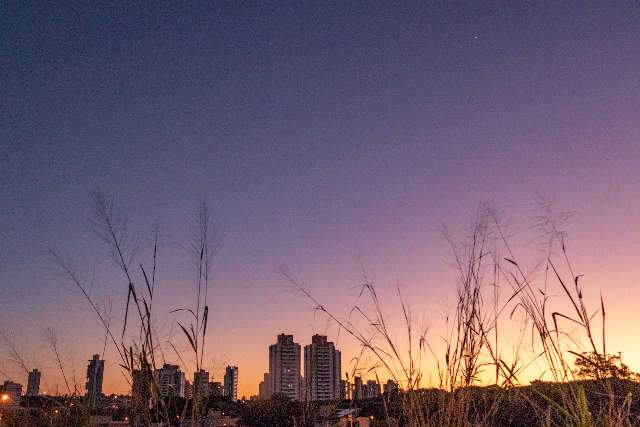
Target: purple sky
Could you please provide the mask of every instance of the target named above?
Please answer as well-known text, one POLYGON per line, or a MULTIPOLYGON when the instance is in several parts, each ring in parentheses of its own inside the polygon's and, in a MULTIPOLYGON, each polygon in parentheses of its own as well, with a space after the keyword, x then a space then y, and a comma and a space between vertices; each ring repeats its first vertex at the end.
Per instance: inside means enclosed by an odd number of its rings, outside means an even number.
MULTIPOLYGON (((54 365, 41 343, 44 326, 56 327, 81 378, 85 360, 101 349, 100 328, 74 288, 55 279, 45 253, 51 247, 76 258, 87 276, 95 275, 94 296, 112 295, 118 315, 127 289, 105 256, 105 250, 89 229, 90 189, 100 185, 133 213, 133 227, 141 236, 141 255, 147 259, 151 227, 157 221, 161 228, 160 315, 171 326, 170 308, 193 303, 192 274, 183 249, 199 199, 208 199, 221 233, 211 304, 215 308, 210 357, 217 379, 225 361, 240 365, 241 393, 252 394, 267 363, 267 347, 281 331, 293 333, 301 344, 309 343, 312 332, 327 330, 305 301, 292 294, 274 273, 274 266, 284 263, 305 278, 318 295, 338 310, 347 310, 359 279, 361 258, 386 296, 400 282, 427 318, 439 317, 453 276, 439 223, 445 222, 460 231, 480 201, 492 200, 524 224, 532 215, 536 190, 552 197, 562 209, 576 211, 572 227, 578 259, 588 263, 583 269, 621 312, 619 325, 627 324, 628 295, 637 296, 640 202, 640 8, 636 2, 578 2, 456 3, 320 2, 301 4, 282 2, 205 2, 184 7, 173 2, 147 6, 115 3, 98 6, 9 2, 0 6, 0 124, 0 324, 15 335, 34 365, 54 365)), ((122 381, 116 372, 107 376, 106 386, 121 391, 122 381)), ((640 347, 626 351, 631 364, 640 370, 640 347)), ((2 358, 0 368, 9 373, 13 365, 2 358)), ((53 389, 54 379, 42 383, 53 389)))

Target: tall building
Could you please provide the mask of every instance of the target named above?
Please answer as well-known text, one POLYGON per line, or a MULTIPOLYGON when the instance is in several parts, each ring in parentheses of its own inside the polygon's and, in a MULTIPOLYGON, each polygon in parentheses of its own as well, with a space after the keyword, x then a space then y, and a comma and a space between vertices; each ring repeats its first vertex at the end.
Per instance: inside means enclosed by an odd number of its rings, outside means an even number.
POLYGON ((269 384, 270 378, 268 373, 264 373, 263 382, 262 380, 259 384, 259 390, 258 395, 259 399, 267 399, 270 397, 269 388, 269 384))
POLYGON ((227 366, 225 371, 224 380, 224 396, 229 396, 233 402, 237 400, 238 378, 238 366, 227 366))
POLYGON ((197 396, 201 395, 205 397, 210 395, 211 390, 210 385, 209 376, 209 372, 201 369, 194 373, 193 390, 193 395, 197 396))
POLYGON ((349 382, 346 380, 340 380, 340 399, 345 400, 351 399, 351 391, 349 382))
POLYGON ((304 362, 305 398, 313 401, 322 400, 332 400, 340 398, 341 362, 341 355, 340 351, 335 349, 334 343, 328 341, 326 336, 316 334, 312 338, 312 343, 304 347, 304 362))
POLYGON ((184 397, 185 387, 185 374, 181 372, 178 365, 164 364, 163 367, 155 371, 156 379, 161 397, 176 396, 184 397))
POLYGON ((37 369, 34 369, 28 373, 27 391, 26 395, 30 397, 39 396, 39 389, 41 376, 41 372, 37 369))
POLYGON ((0 394, 2 395, 2 399, 0 400, 0 404, 4 406, 19 406, 20 404, 22 392, 22 385, 18 383, 15 383, 7 379, 1 387, 0 385, 0 394))
POLYGON ((87 368, 87 381, 85 385, 86 389, 86 395, 90 407, 94 407, 102 394, 102 390, 104 370, 104 365, 105 361, 100 359, 99 355, 95 354, 91 360, 89 360, 89 364, 87 368))
POLYGON ((184 398, 188 400, 193 399, 194 395, 194 384, 192 384, 189 380, 185 380, 183 395, 184 398))
POLYGON ((294 400, 300 400, 301 377, 300 376, 300 363, 301 350, 300 345, 294 342, 292 335, 279 334, 277 338, 277 342, 269 347, 269 395, 271 396, 276 393, 281 393, 294 400))
POLYGON ((364 388, 362 385, 362 377, 353 377, 353 389, 351 392, 351 397, 353 400, 357 400, 364 399, 364 388))

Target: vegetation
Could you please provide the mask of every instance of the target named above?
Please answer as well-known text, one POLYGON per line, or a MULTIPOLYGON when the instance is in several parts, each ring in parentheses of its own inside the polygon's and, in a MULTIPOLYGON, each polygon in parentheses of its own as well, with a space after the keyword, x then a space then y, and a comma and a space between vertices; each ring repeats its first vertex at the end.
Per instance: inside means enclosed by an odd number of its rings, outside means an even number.
MULTIPOLYGON (((105 244, 111 259, 121 271, 127 296, 122 319, 122 329, 119 333, 113 330, 108 312, 91 297, 88 284, 71 258, 63 256, 54 250, 50 251, 52 260, 64 277, 78 289, 89 305, 105 330, 105 348, 109 342, 120 357, 120 365, 130 385, 134 385, 134 377, 143 378, 148 384, 141 385, 148 393, 134 394, 130 420, 132 425, 149 425, 155 422, 171 423, 188 419, 198 426, 203 415, 204 396, 196 393, 194 406, 177 397, 162 398, 154 373, 165 360, 165 353, 171 350, 184 367, 189 361, 196 371, 203 367, 209 313, 208 294, 215 239, 215 232, 207 203, 200 204, 192 229, 192 234, 188 248, 196 273, 194 306, 190 308, 179 307, 170 312, 185 316, 186 321, 177 321, 192 354, 183 354, 171 339, 161 340, 156 329, 153 303, 158 283, 157 272, 159 245, 159 233, 156 228, 153 238, 151 267, 146 266, 141 262, 135 262, 138 247, 128 227, 129 217, 115 205, 115 200, 98 189, 92 194, 94 210, 91 225, 96 235, 105 244)), ((64 377, 62 363, 58 364, 64 377)))
POLYGON ((622 362, 622 357, 621 353, 613 354, 598 354, 594 352, 585 352, 577 356, 575 362, 576 368, 575 372, 577 378, 584 379, 593 379, 598 380, 610 378, 617 379, 627 379, 631 378, 633 374, 627 365, 622 362))
MULTIPOLYGON (((187 358, 197 370, 203 366, 209 312, 208 291, 215 238, 207 205, 199 207, 190 247, 196 273, 194 307, 174 309, 173 313, 186 316, 178 324, 190 351, 183 354, 171 341, 162 342, 156 330, 153 303, 157 286, 158 232, 153 238, 151 267, 134 261, 135 248, 127 228, 127 218, 117 210, 112 199, 97 191, 94 195, 94 228, 122 273, 128 300, 123 310, 121 331, 113 331, 110 313, 90 296, 87 284, 70 258, 51 250, 52 258, 64 276, 80 291, 105 329, 105 348, 108 343, 119 353, 121 370, 132 384, 136 375, 147 380, 148 396, 135 396, 125 414, 131 425, 172 424, 190 419, 192 426, 202 425, 208 409, 236 415, 243 426, 300 426, 334 422, 338 409, 355 409, 378 425, 429 426, 595 426, 620 427, 640 424, 640 387, 619 354, 606 351, 606 311, 603 297, 595 309, 588 307, 586 294, 568 256, 566 233, 560 227, 568 215, 554 214, 546 204, 537 223, 545 248, 544 261, 533 271, 527 271, 510 243, 507 232, 493 209, 482 205, 476 213, 468 237, 459 243, 446 231, 457 273, 455 308, 447 319, 445 335, 431 338, 428 330, 417 328, 410 305, 397 290, 406 333, 402 339, 395 338, 374 284, 364 273, 359 302, 343 317, 328 309, 286 267, 279 268, 279 274, 362 348, 346 378, 362 372, 393 379, 401 389, 371 400, 314 403, 290 401, 278 394, 270 399, 236 403, 197 394, 191 402, 176 397, 162 398, 153 373, 169 348, 183 364, 187 358), (529 385, 531 372, 539 373, 529 385), (428 384, 428 377, 435 378, 435 384, 428 384)), ((2 425, 86 425, 90 412, 78 397, 78 386, 67 376, 54 332, 49 330, 47 340, 64 379, 69 396, 43 406, 3 415, 2 425)), ((9 337, 2 336, 14 359, 28 369, 9 337)))
POLYGON ((603 297, 595 310, 588 308, 583 288, 568 256, 566 233, 560 228, 569 215, 553 213, 548 203, 540 203, 543 213, 536 222, 546 254, 537 271, 525 271, 494 209, 485 205, 479 208, 467 239, 459 244, 444 230, 451 246, 458 275, 455 310, 447 320, 447 334, 434 340, 427 331, 416 329, 410 308, 398 291, 406 332, 405 339, 398 340, 393 337, 374 284, 364 274, 361 295, 368 298, 350 309, 350 316, 342 318, 330 310, 285 268, 280 268, 280 274, 321 312, 361 345, 362 350, 355 367, 393 378, 404 390, 393 400, 383 399, 378 403, 377 414, 387 425, 432 426, 550 425, 567 426, 623 426, 636 424, 637 384, 625 381, 631 375, 618 354, 608 354, 606 344, 606 314, 603 297), (424 392, 425 366, 434 365, 438 389, 424 392), (533 366, 537 369, 539 378, 549 380, 526 386, 528 373, 533 366), (375 361, 371 366, 358 366, 366 355, 375 361), (491 377, 494 387, 477 388, 491 377), (436 344, 440 339, 445 343, 442 349, 436 344), (502 331, 508 331, 509 339, 505 340, 502 331), (504 349, 512 347, 511 358, 504 349), (551 298, 557 292, 562 298, 551 298))

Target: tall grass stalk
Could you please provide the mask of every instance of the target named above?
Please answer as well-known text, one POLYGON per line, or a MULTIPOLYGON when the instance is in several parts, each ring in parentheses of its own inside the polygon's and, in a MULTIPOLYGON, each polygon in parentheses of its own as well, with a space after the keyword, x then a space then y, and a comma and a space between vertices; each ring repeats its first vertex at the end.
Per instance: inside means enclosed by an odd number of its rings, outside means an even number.
MULTIPOLYGON (((51 258, 65 278, 78 289, 105 330, 104 352, 108 342, 115 350, 127 382, 132 385, 135 377, 148 382, 148 389, 151 393, 150 400, 137 402, 135 395, 133 404, 134 412, 130 418, 132 425, 149 425, 158 421, 166 423, 175 422, 169 416, 167 402, 162 397, 155 373, 165 359, 163 345, 167 344, 181 361, 185 355, 170 341, 164 343, 160 341, 154 326, 155 320, 153 304, 157 286, 157 275, 159 244, 157 227, 154 234, 151 266, 147 267, 141 262, 134 264, 137 249, 129 229, 129 218, 115 206, 114 200, 98 189, 92 194, 94 210, 91 223, 93 230, 106 246, 111 258, 120 271, 124 280, 127 296, 122 315, 122 329, 119 333, 113 330, 109 310, 102 309, 89 293, 89 286, 82 278, 73 261, 54 250, 50 251, 51 258), (132 331, 132 322, 138 326, 132 331)), ((201 203, 192 233, 190 253, 195 261, 196 275, 195 304, 193 308, 177 308, 170 313, 186 314, 189 320, 185 323, 179 320, 178 324, 193 354, 193 361, 197 372, 203 365, 209 317, 208 294, 215 237, 215 231, 212 225, 210 212, 206 203, 201 203)), ((192 425, 199 426, 202 421, 202 396, 194 396, 194 402, 200 403, 192 405, 192 425)), ((180 417, 183 421, 186 417, 187 403, 185 403, 180 417)))
MULTIPOLYGON (((603 405, 591 405, 583 385, 577 379, 573 367, 576 357, 592 361, 583 354, 585 349, 598 360, 607 360, 605 303, 602 296, 595 311, 588 308, 579 275, 575 274, 567 249, 566 234, 558 228, 567 215, 551 216, 547 210, 539 223, 547 240, 542 282, 533 279, 534 275, 523 268, 496 213, 491 207, 484 205, 478 209, 468 237, 461 243, 456 243, 449 233, 444 233, 451 246, 457 275, 455 308, 447 319, 446 334, 440 338, 444 344, 443 351, 425 330, 416 331, 409 306, 398 293, 406 335, 399 340, 393 338, 375 286, 364 276, 360 294, 368 299, 354 306, 346 320, 333 313, 283 266, 278 273, 320 311, 357 342, 363 348, 355 364, 359 364, 365 355, 374 357, 371 370, 380 371, 401 385, 402 424, 412 426, 490 426, 500 415, 504 399, 521 399, 532 414, 531 420, 541 425, 592 426, 630 426, 630 396, 617 396, 612 380, 601 375, 595 379, 607 403, 603 405), (548 391, 533 387, 533 394, 521 387, 532 370, 542 365, 540 378, 550 378, 556 386, 548 391), (441 393, 427 393, 423 388, 428 364, 434 367, 441 393), (493 382, 502 392, 478 393, 476 386, 489 383, 487 372, 493 372, 493 382), (507 344, 513 347, 513 356, 507 359, 503 354, 507 344), (500 332, 518 330, 506 340, 500 332), (600 317, 600 329, 593 324, 596 317, 600 317), (551 301, 554 291, 559 291, 561 296, 551 301), (551 311, 551 305, 565 308, 551 311), (566 270, 567 277, 561 272, 560 265, 566 270)), ((387 425, 398 423, 387 416, 387 425)))

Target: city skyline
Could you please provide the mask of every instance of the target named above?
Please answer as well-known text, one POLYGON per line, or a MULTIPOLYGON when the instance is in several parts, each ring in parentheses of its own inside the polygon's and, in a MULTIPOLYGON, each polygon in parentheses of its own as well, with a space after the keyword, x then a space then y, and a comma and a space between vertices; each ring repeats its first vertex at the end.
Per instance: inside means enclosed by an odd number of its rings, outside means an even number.
MULTIPOLYGON (((277 343, 268 347, 269 364, 276 372, 284 369, 290 372, 293 378, 298 378, 298 389, 293 392, 282 392, 289 386, 266 382, 269 392, 262 395, 259 388, 257 393, 241 397, 246 398, 266 398, 275 393, 290 394, 294 400, 332 400, 341 398, 343 385, 341 353, 325 336, 314 334, 311 338, 310 344, 304 346, 304 353, 300 352, 301 346, 293 341, 293 336, 282 333, 277 336, 277 343), (281 361, 283 350, 286 361, 281 361)), ((201 368, 193 373, 193 382, 189 381, 185 372, 181 371, 181 365, 166 363, 155 369, 154 374, 160 396, 165 397, 175 395, 189 398, 198 393, 208 396, 213 392, 212 386, 221 382, 215 382, 209 372, 201 368), (191 392, 187 392, 188 387, 192 387, 191 392)), ((95 353, 89 361, 86 372, 85 393, 91 405, 95 405, 98 397, 111 394, 102 390, 105 361, 95 353)), ((226 366, 221 386, 220 395, 227 396, 233 401, 238 400, 238 388, 239 368, 235 366, 226 366)), ((143 371, 135 370, 133 374, 131 389, 129 394, 134 397, 139 396, 143 401, 150 399, 149 382, 144 380, 141 375, 143 371)), ((37 367, 28 372, 25 396, 34 397, 38 396, 42 372, 37 367)), ((264 374, 265 381, 271 378, 269 372, 264 374)), ((18 380, 11 383, 22 386, 18 380)))
MULTIPOLYGON (((56 355, 84 393, 86 361, 95 353, 104 361, 103 392, 129 393, 118 352, 81 292, 53 263, 50 250, 69 260, 118 337, 123 329, 129 282, 112 260, 112 251, 94 231, 92 191, 100 187, 130 221, 133 281, 140 295, 147 290, 140 264, 150 273, 158 240, 153 326, 170 365, 191 349, 182 329, 196 298, 193 261, 188 251, 200 202, 208 201, 217 235, 212 265, 206 344, 201 367, 189 357, 181 368, 190 377, 199 367, 210 373, 210 381, 223 383, 226 365, 239 367, 238 397, 255 395, 270 366, 266 350, 281 331, 298 338, 325 334, 342 353, 343 377, 361 347, 280 274, 282 265, 340 320, 350 319, 355 306, 370 304, 362 296, 363 275, 375 283, 394 337, 404 336, 402 300, 409 303, 417 328, 427 327, 433 343, 446 335, 446 317, 455 307, 457 276, 449 239, 463 241, 480 203, 491 203, 507 226, 516 253, 526 255, 526 271, 539 280, 545 273, 536 269, 544 259, 538 220, 541 213, 561 217, 571 260, 591 305, 598 307, 601 293, 607 307, 607 349, 621 352, 630 368, 640 372, 640 345, 634 337, 636 277, 640 276, 639 198, 640 82, 640 11, 632 4, 523 3, 498 6, 483 4, 334 4, 325 8, 310 4, 166 5, 76 6, 17 2, 0 14, 1 42, 7 54, 0 71, 3 90, 0 99, 0 229, 0 382, 10 379, 27 387, 27 371, 41 371, 40 395, 67 392, 56 355), (12 343, 27 369, 17 364, 5 339, 12 343)), ((435 385, 434 359, 424 357, 425 385, 435 385)), ((127 344, 137 337, 136 308, 131 306, 127 344)), ((540 374, 533 365, 526 380, 540 374)))

